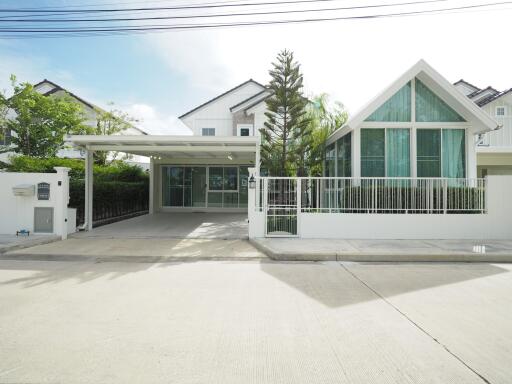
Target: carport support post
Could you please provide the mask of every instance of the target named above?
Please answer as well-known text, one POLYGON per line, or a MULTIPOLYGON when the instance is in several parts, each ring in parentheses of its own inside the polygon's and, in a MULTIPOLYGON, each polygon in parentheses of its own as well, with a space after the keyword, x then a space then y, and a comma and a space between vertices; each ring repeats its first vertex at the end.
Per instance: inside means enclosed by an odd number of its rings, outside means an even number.
POLYGON ((87 149, 85 159, 85 203, 84 209, 85 229, 88 231, 92 230, 93 226, 93 164, 94 152, 87 149))
POLYGON ((154 189, 155 191, 154 185, 155 179, 154 174, 155 166, 153 157, 150 157, 149 176, 149 214, 153 214, 154 212, 154 189))

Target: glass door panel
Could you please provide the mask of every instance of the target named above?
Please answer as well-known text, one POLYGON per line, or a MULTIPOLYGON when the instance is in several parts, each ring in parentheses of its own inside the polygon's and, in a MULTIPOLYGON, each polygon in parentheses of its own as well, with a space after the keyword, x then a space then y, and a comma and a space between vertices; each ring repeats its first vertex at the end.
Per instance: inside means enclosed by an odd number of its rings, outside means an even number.
POLYGON ((192 173, 191 192, 191 205, 194 207, 206 207, 206 167, 194 167, 190 169, 192 173))
POLYGON ((248 167, 243 167, 243 166, 239 168, 239 207, 247 207, 248 199, 248 179, 249 175, 248 171, 248 167))

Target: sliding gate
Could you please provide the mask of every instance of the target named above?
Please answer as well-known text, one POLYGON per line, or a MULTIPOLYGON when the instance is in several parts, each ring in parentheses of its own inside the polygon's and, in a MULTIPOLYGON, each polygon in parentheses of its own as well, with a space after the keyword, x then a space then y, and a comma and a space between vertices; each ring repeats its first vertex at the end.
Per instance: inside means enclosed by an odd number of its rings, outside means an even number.
POLYGON ((266 178, 261 178, 262 183, 263 207, 265 214, 265 237, 294 237, 298 236, 298 210, 300 206, 300 179, 294 178, 266 178))

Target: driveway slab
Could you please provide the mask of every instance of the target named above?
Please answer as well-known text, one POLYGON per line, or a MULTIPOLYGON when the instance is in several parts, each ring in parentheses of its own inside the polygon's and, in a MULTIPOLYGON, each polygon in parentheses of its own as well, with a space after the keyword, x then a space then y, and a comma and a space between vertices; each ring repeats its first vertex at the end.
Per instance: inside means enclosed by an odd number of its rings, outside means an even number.
POLYGON ((362 383, 408 383, 503 384, 511 382, 510 357, 512 349, 512 310, 509 303, 512 286, 510 266, 485 264, 387 265, 370 264, 275 262, 204 262, 179 264, 0 261, 0 382, 75 383, 268 383, 273 384, 362 383))

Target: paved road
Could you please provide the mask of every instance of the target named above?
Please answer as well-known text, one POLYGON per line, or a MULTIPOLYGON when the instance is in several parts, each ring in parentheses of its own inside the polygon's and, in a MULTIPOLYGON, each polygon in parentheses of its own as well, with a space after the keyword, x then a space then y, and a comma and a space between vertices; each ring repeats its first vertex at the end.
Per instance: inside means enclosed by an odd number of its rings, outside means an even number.
POLYGON ((0 383, 298 383, 464 383, 512 383, 512 305, 512 265, 470 264, 399 264, 279 263, 269 261, 172 263, 104 263, 0 261, 0 383))

